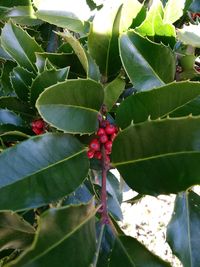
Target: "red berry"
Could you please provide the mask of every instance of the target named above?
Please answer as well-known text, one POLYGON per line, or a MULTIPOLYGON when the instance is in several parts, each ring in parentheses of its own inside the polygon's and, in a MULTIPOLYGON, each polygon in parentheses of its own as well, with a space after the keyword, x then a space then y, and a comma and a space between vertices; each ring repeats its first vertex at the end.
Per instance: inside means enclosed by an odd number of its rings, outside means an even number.
POLYGON ((88 150, 87 153, 88 158, 90 159, 94 157, 94 153, 96 153, 92 150, 88 150))
POLYGON ((95 158, 100 160, 102 157, 102 153, 100 151, 96 151, 98 152, 95 152, 94 156, 95 158))
POLYGON ((42 129, 37 128, 33 127, 32 130, 36 135, 39 135, 44 133, 44 130, 42 129))
POLYGON ((112 141, 107 141, 104 145, 106 150, 111 151, 112 147, 112 141))
POLYGON ((99 128, 99 131, 98 129, 97 134, 98 136, 105 135, 105 130, 103 128, 99 128))
POLYGON ((100 145, 98 139, 94 139, 90 142, 89 146, 91 149, 95 151, 99 151, 100 149, 100 145))
POLYGON ((105 129, 106 134, 110 135, 116 132, 116 127, 114 125, 110 124, 111 125, 107 125, 105 129))
POLYGON ((32 122, 32 128, 36 128, 40 129, 44 128, 45 125, 43 120, 41 119, 37 120, 36 120, 32 122))
POLYGON ((99 138, 101 143, 105 143, 109 140, 108 139, 107 135, 103 134, 105 135, 101 135, 100 138, 99 138))

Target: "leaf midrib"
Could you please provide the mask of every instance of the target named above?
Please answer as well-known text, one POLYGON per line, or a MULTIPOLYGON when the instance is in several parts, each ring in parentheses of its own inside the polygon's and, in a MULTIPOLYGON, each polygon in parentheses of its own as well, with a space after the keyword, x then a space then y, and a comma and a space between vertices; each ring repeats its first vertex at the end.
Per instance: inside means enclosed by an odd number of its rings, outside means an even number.
POLYGON ((199 154, 200 156, 200 151, 182 151, 180 152, 176 151, 178 152, 174 152, 168 153, 160 154, 153 156, 146 157, 139 159, 140 158, 136 159, 130 160, 122 162, 112 162, 113 165, 116 166, 131 164, 134 163, 132 164, 139 162, 143 162, 143 161, 155 159, 160 158, 171 156, 177 155, 188 154, 199 154))
POLYGON ((55 104, 57 103, 52 104, 46 103, 48 104, 43 104, 37 103, 36 105, 37 107, 41 106, 39 107, 46 106, 50 106, 63 107, 67 108, 68 107, 79 109, 86 110, 96 113, 98 113, 98 111, 94 109, 82 106, 73 105, 69 104, 55 104))
POLYGON ((54 163, 52 163, 34 172, 27 174, 19 179, 19 177, 17 178, 15 178, 15 180, 8 184, 4 186, 1 186, 1 189, 10 186, 10 185, 23 180, 26 179, 30 178, 30 176, 32 176, 44 171, 57 165, 64 162, 69 160, 73 158, 86 151, 86 148, 83 149, 73 154, 68 157, 58 161, 54 163))
MULTIPOLYGON (((45 250, 45 251, 34 258, 33 258, 25 264, 29 264, 40 258, 48 253, 56 247, 62 243, 73 234, 82 227, 85 223, 89 222, 96 213, 96 212, 99 208, 99 207, 96 209, 92 211, 94 212, 91 212, 90 216, 85 216, 85 219, 79 224, 70 232, 56 242, 45 250)), ((33 244, 33 248, 36 244, 37 246, 37 241, 39 237, 39 231, 37 236, 36 234, 36 238, 34 243, 33 244)))

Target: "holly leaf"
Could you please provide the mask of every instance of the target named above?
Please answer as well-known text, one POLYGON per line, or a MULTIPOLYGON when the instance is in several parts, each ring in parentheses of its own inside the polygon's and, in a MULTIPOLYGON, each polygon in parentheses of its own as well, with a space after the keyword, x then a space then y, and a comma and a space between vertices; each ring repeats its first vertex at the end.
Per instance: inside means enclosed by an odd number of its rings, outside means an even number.
POLYGON ((75 137, 65 134, 58 133, 50 134, 33 137, 6 150, 0 154, 0 167, 1 171, 0 176, 0 210, 22 210, 42 206, 65 196, 75 190, 85 179, 87 175, 89 164, 84 147, 75 137))
POLYGON ((31 85, 32 81, 32 80, 35 76, 33 72, 29 72, 29 71, 21 67, 18 66, 14 68, 10 74, 10 77, 12 85, 17 95, 21 100, 26 101, 28 100, 30 92, 29 86, 31 85))
POLYGON ((24 249, 31 245, 32 242, 34 237, 35 231, 35 230, 32 226, 16 213, 6 212, 1 212, 0 215, 0 251, 7 249, 24 249))
POLYGON ((59 82, 65 81, 67 78, 69 71, 69 67, 65 67, 67 68, 46 70, 39 74, 33 82, 30 88, 30 100, 32 105, 35 106, 35 103, 40 94, 44 91, 44 89, 59 82))
POLYGON ((175 193, 185 190, 193 185, 200 183, 199 158, 200 160, 199 145, 199 127, 200 117, 190 117, 158 120, 152 121, 148 121, 134 125, 132 125, 120 132, 114 141, 112 151, 112 161, 113 167, 116 167, 128 185, 134 190, 142 194, 148 194, 153 195, 175 193), (159 145, 156 145, 156 141, 159 136, 159 145))
POLYGON ((53 208, 44 213, 39 221, 39 226, 32 247, 17 260, 7 265, 12 266, 18 267, 21 266, 29 266, 33 265, 38 266, 54 266, 61 267, 66 262, 69 267, 79 266, 82 267, 88 267, 92 261, 95 251, 96 244, 95 227, 95 216, 96 210, 94 209, 93 201, 88 204, 69 206, 58 209, 53 208), (77 258, 77 248, 78 248, 80 254, 77 258), (55 229, 59 229, 59 231, 55 231, 55 229))
POLYGON ((36 72, 36 68, 35 64, 36 60, 35 52, 43 52, 42 48, 38 45, 36 41, 25 31, 20 27, 9 21, 9 22, 5 24, 2 30, 1 37, 1 44, 5 51, 22 67, 30 71, 36 72))
POLYGON ((81 63, 87 75, 87 79, 88 78, 98 81, 96 82, 100 81, 100 74, 99 69, 97 65, 93 59, 88 52, 84 49, 79 40, 72 36, 69 31, 65 30, 64 33, 58 33, 58 35, 62 37, 66 42, 70 44, 81 63))
POLYGON ((109 111, 114 106, 118 99, 120 95, 121 95, 125 88, 125 83, 124 79, 123 79, 119 76, 116 78, 111 82, 106 85, 104 89, 104 103, 109 111))
POLYGON ((198 251, 198 244, 200 237, 199 229, 200 225, 200 196, 192 191, 187 192, 183 192, 176 196, 174 211, 172 217, 172 218, 167 228, 167 241, 170 245, 174 254, 180 259, 184 266, 198 266, 200 261, 200 257, 198 251))
POLYGON ((105 3, 102 9, 96 13, 92 23, 90 32, 88 36, 88 46, 89 52, 96 62, 99 67, 101 73, 106 81, 109 76, 116 74, 120 70, 121 64, 119 56, 118 45, 118 38, 120 30, 120 26, 121 8, 122 8, 121 3, 117 2, 110 1, 105 3), (102 27, 102 17, 106 23, 102 27))
POLYGON ((182 29, 177 29, 177 36, 178 40, 182 42, 187 45, 190 45, 194 47, 200 48, 200 24, 195 25, 191 24, 189 25, 184 25, 182 29))
POLYGON ((148 91, 139 93, 132 95, 124 100, 119 107, 116 114, 116 119, 117 123, 121 128, 125 128, 130 125, 132 121, 135 123, 146 121, 149 117, 153 120, 164 117, 168 115, 176 117, 186 116, 190 114, 196 115, 200 115, 200 110, 198 107, 199 101, 200 89, 200 82, 193 82, 185 81, 183 82, 174 82, 170 84, 148 91), (194 107, 195 104, 196 110, 194 107))
POLYGON ((134 238, 133 238, 129 236, 121 235, 117 237, 116 237, 113 249, 111 254, 109 266, 110 267, 120 266, 121 267, 136 267, 134 266, 143 267, 149 266, 160 267, 170 267, 170 264, 164 261, 157 256, 155 255, 151 252, 143 245, 134 238))
MULTIPOLYGON (((160 43, 161 42, 167 45, 169 44, 173 47, 175 43, 175 37, 176 35, 175 28, 171 23, 171 22, 166 19, 162 4, 160 0, 156 1, 153 1, 151 6, 147 13, 146 17, 142 23, 134 30, 143 36, 148 36, 150 39, 160 43)), ((169 15, 169 8, 171 7, 169 3, 167 8, 167 5, 165 8, 166 16, 169 15)), ((179 10, 181 10, 180 7, 179 10)))
POLYGON ((130 79, 134 86, 138 91, 146 91, 154 88, 159 87, 174 80, 175 70, 175 59, 172 50, 168 47, 162 44, 158 44, 151 41, 141 36, 132 30, 122 34, 119 41, 120 51, 121 60, 125 70, 130 79), (165 62, 165 64, 162 63, 165 62))
POLYGON ((98 113, 100 109, 103 102, 103 89, 100 83, 90 80, 79 79, 77 80, 68 80, 64 82, 54 85, 48 88, 41 94, 36 103, 36 106, 40 114, 44 119, 47 122, 58 129, 70 133, 79 133, 83 134, 95 132, 98 126, 98 113))
POLYGON ((89 6, 87 5, 85 1, 79 0, 64 2, 59 0, 56 2, 52 2, 51 0, 41 1, 33 0, 34 4, 37 8, 37 12, 35 14, 38 18, 49 23, 56 25, 59 27, 66 28, 74 32, 80 32, 85 34, 88 33, 90 25, 87 21, 90 17, 91 16, 91 12, 89 6))

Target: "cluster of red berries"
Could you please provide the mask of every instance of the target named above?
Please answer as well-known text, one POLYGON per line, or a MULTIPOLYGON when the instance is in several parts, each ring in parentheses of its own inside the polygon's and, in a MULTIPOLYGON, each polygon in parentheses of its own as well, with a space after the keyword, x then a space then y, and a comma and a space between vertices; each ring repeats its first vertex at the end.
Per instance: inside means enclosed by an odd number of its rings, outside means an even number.
POLYGON ((110 124, 110 122, 106 120, 104 120, 100 123, 100 127, 98 130, 94 139, 92 139, 89 145, 89 149, 87 153, 88 158, 95 158, 101 160, 102 158, 102 149, 101 151, 102 145, 105 149, 105 154, 106 158, 105 159, 108 164, 110 162, 110 158, 109 156, 111 153, 113 140, 114 140, 118 132, 118 128, 112 124, 110 124))
POLYGON ((46 126, 45 122, 41 119, 37 119, 37 120, 32 121, 31 125, 32 127, 32 131, 37 135, 43 134, 45 132, 46 126))

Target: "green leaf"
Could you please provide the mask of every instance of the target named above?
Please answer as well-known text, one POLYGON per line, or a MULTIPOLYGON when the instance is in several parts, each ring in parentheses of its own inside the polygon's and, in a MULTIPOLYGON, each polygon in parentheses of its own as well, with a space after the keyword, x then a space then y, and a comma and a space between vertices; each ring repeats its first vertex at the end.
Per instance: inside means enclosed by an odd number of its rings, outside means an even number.
POLYGON ((47 204, 72 192, 83 182, 87 175, 89 164, 86 154, 85 149, 77 139, 69 135, 60 133, 50 134, 51 133, 34 137, 15 146, 6 150, 0 154, 0 167, 1 171, 0 176, 0 210, 22 210, 41 206, 47 204))
POLYGON ((92 266, 97 267, 108 267, 108 263, 110 258, 110 254, 113 247, 113 244, 115 239, 115 235, 113 232, 113 226, 112 224, 112 229, 110 224, 104 224, 104 225, 99 222, 96 224, 97 240, 97 247, 95 255, 92 266))
POLYGON ((87 79, 88 78, 98 81, 96 82, 100 81, 100 74, 99 69, 92 57, 90 55, 83 47, 79 41, 79 40, 72 36, 68 30, 65 30, 64 33, 58 33, 58 35, 62 37, 66 42, 70 44, 81 63, 87 75, 87 79))
POLYGON ((149 90, 155 87, 159 87, 174 80, 175 70, 175 58, 173 53, 171 49, 167 47, 162 44, 157 44, 152 42, 146 38, 144 38, 135 32, 131 30, 126 33, 122 34, 120 38, 120 54, 123 65, 131 81, 136 89, 140 91, 144 91, 149 90))
POLYGON ((36 59, 35 52, 42 52, 42 49, 30 35, 20 27, 15 25, 10 21, 6 23, 2 30, 1 37, 1 42, 2 46, 9 55, 22 67, 30 71, 36 71, 36 67, 34 63, 35 63, 36 59))
POLYGON ((18 214, 9 212, 3 212, 1 213, 0 214, 0 252, 1 250, 10 249, 24 249, 28 247, 32 242, 34 237, 35 231, 33 227, 27 222, 22 219, 18 214))
POLYGON ((29 122, 31 120, 32 120, 35 115, 35 113, 26 102, 22 102, 21 100, 16 97, 0 97, 0 108, 4 109, 8 109, 15 112, 15 113, 19 115, 25 120, 29 122))
POLYGON ((191 24, 189 25, 184 25, 182 29, 177 29, 177 36, 178 40, 182 42, 187 45, 190 45, 194 47, 200 48, 200 24, 196 25, 191 24))
POLYGON ((106 106, 109 111, 113 106, 114 106, 125 87, 125 83, 124 79, 121 78, 121 76, 118 76, 118 77, 108 84, 106 86, 104 89, 104 103, 106 106))
POLYGON ((131 25, 133 21, 137 16, 141 10, 143 6, 138 0, 125 0, 120 1, 123 3, 121 14, 120 23, 120 33, 124 31, 127 31, 128 29, 131 25))
POLYGON ((168 1, 164 9, 164 13, 163 22, 166 23, 172 24, 178 20, 183 14, 184 8, 185 8, 186 0, 168 0, 168 1))
POLYGON ((68 80, 59 84, 52 86, 48 88, 41 94, 36 103, 36 106, 40 114, 44 119, 46 121, 58 129, 71 133, 80 133, 82 134, 95 132, 98 126, 98 121, 97 119, 99 111, 103 102, 103 89, 100 83, 90 80, 79 79, 77 80, 68 80))
POLYGON ((13 93, 13 90, 12 85, 10 79, 10 74, 13 69, 16 65, 16 63, 12 61, 7 61, 3 64, 0 77, 0 81, 4 95, 8 95, 13 93))
POLYGON ((3 124, 12 124, 16 126, 21 126, 23 125, 23 121, 22 121, 21 117, 20 117, 15 113, 12 111, 11 111, 4 109, 0 109, 0 125, 3 124))
POLYGON ((175 27, 167 21, 164 21, 163 16, 163 6, 160 0, 156 0, 158 1, 153 1, 153 2, 149 10, 145 19, 140 26, 135 29, 141 35, 150 37, 152 39, 157 42, 161 42, 167 45, 171 44, 172 48, 175 43, 175 35, 176 37, 175 27))
POLYGON ((119 56, 118 47, 118 39, 120 28, 120 23, 121 11, 122 7, 120 2, 109 1, 104 4, 102 10, 98 11, 94 18, 88 38, 88 46, 89 52, 96 62, 99 67, 100 71, 106 81, 108 76, 116 74, 120 70, 121 64, 119 56), (102 25, 102 17, 105 23, 102 25))
POLYGON ((38 230, 32 247, 16 261, 8 265, 18 267, 25 266, 29 267, 34 266, 40 267, 49 266, 63 267, 66 262, 68 267, 72 267, 76 266, 83 267, 88 267, 92 262, 95 252, 96 247, 95 224, 95 215, 96 211, 91 201, 89 204, 85 205, 69 206, 58 209, 51 209, 44 213, 41 217, 38 230), (78 256, 77 253, 77 248, 78 250, 78 256))
POLYGON ((67 66, 70 66, 70 73, 72 73, 76 74, 76 77, 85 77, 85 73, 83 68, 80 62, 75 54, 69 53, 68 54, 64 53, 36 53, 36 59, 37 57, 36 65, 40 73, 46 70, 46 65, 50 67, 50 68, 47 69, 52 69, 53 67, 49 66, 52 64, 60 68, 63 68, 67 66))
POLYGON ((117 237, 115 241, 110 260, 109 267, 113 267, 117 266, 124 267, 147 267, 145 266, 152 267, 170 267, 169 263, 165 262, 157 256, 148 250, 145 246, 140 243, 134 238, 127 236, 122 235, 118 237, 117 237))
POLYGON ((142 194, 147 194, 154 195, 161 194, 176 193, 185 190, 191 186, 200 183, 200 170, 199 159, 200 161, 199 145, 200 117, 193 117, 189 117, 151 121, 147 121, 139 124, 133 125, 120 132, 114 141, 112 151, 112 158, 113 166, 117 168, 128 185, 134 190, 142 194), (159 143, 157 143, 158 137, 159 139, 159 143))
MULTIPOLYGON (((40 24, 43 22, 40 20, 36 19, 35 15, 34 14, 34 10, 31 5, 27 6, 13 6, 12 8, 8 8, 8 9, 4 11, 4 13, 0 15, 0 17, 3 21, 4 20, 12 19, 13 22, 22 25, 35 26, 40 24)), ((0 5, 0 9, 1 11, 1 7, 0 5)))
POLYGON ((46 70, 37 76, 35 80, 33 82, 30 88, 30 100, 32 105, 34 106, 36 101, 38 97, 44 90, 46 88, 59 82, 66 80, 69 71, 69 67, 65 67, 67 68, 58 69, 46 70))
POLYGON ((200 111, 197 106, 196 113, 192 106, 192 104, 200 94, 200 82, 188 82, 174 82, 165 86, 148 91, 135 94, 125 99, 117 110, 116 117, 117 124, 122 128, 124 128, 130 125, 132 121, 136 123, 142 122, 148 119, 149 116, 153 120, 170 114, 170 116, 185 116, 191 114, 196 115, 200 115, 200 111))
POLYGON ((19 126, 16 126, 12 124, 4 124, 0 125, 0 137, 3 141, 4 142, 13 142, 22 141, 30 137, 30 134, 32 134, 32 131, 28 128, 23 127, 19 126))
POLYGON ((12 85, 17 95, 21 100, 26 101, 28 100, 30 92, 29 86, 31 85, 32 81, 32 80, 35 76, 33 73, 21 67, 18 66, 13 69, 14 70, 10 73, 10 77, 12 85))
POLYGON ((167 241, 170 245, 174 254, 183 262, 183 266, 192 267, 198 266, 200 262, 200 257, 198 247, 200 236, 199 228, 200 226, 200 196, 192 191, 188 192, 184 192, 179 194, 176 198, 174 210, 172 217, 167 229, 167 241))
POLYGON ((1 0, 1 6, 9 7, 20 6, 26 6, 26 5, 30 6, 31 4, 31 0, 1 0))
POLYGON ((33 2, 36 6, 38 10, 35 14, 38 18, 47 22, 58 26, 59 27, 66 28, 74 32, 78 32, 86 34, 89 30, 90 25, 87 21, 91 15, 91 13, 89 8, 85 1, 79 0, 75 2, 71 1, 66 2, 66 3, 62 1, 52 2, 51 0, 43 1, 37 1, 37 0, 33 2))

